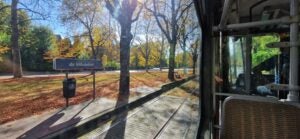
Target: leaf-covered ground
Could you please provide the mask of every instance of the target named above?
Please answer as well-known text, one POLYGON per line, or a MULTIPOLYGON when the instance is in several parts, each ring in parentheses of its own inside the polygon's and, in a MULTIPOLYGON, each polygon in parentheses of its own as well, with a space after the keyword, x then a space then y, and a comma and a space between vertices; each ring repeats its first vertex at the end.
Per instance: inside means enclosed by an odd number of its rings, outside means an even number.
MULTIPOLYGON (((65 77, 40 77, 36 78, 8 79, 0 80, 0 124, 37 114, 53 109, 63 107, 65 106, 65 100, 62 96, 62 81, 65 77)), ((118 97, 119 73, 101 73, 96 75, 96 97, 103 97, 111 99, 115 99, 118 97)), ((158 87, 163 84, 169 82, 166 72, 142 72, 140 73, 131 73, 130 81, 130 87, 133 88, 144 85, 152 87, 158 87)), ((70 105, 78 104, 85 101, 92 99, 92 77, 82 78, 79 76, 74 76, 77 80, 76 96, 70 99, 70 105)), ((137 92, 131 92, 130 97, 137 95, 137 92)))

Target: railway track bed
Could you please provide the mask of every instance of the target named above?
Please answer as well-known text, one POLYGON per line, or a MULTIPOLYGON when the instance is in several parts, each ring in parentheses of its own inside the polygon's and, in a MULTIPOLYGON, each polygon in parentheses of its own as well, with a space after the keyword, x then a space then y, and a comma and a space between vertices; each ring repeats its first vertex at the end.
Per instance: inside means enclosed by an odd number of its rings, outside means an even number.
POLYGON ((176 97, 167 95, 163 95, 156 98, 133 110, 120 114, 104 124, 101 125, 97 128, 83 135, 78 138, 87 139, 115 139, 119 138, 130 139, 142 139, 163 138, 161 139, 170 138, 194 138, 197 128, 199 119, 198 104, 198 100, 192 100, 189 96, 183 97, 176 97))

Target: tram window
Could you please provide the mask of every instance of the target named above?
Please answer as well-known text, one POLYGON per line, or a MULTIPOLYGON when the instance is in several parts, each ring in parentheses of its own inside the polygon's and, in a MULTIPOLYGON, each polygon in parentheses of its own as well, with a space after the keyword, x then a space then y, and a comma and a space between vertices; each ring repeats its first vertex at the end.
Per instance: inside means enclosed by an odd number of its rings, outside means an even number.
MULTIPOLYGON (((279 37, 275 35, 269 35, 265 36, 260 36, 252 37, 251 65, 250 86, 250 94, 264 95, 266 94, 261 94, 257 88, 261 88, 265 85, 270 83, 274 83, 277 77, 280 73, 279 68, 280 68, 280 64, 278 59, 280 52, 278 48, 269 48, 265 46, 269 43, 279 42, 279 37)), ((241 37, 240 38, 234 37, 229 37, 228 41, 230 61, 229 70, 229 78, 232 91, 238 93, 245 92, 246 83, 245 80, 245 68, 246 70, 245 58, 246 54, 245 53, 245 38, 241 37)))

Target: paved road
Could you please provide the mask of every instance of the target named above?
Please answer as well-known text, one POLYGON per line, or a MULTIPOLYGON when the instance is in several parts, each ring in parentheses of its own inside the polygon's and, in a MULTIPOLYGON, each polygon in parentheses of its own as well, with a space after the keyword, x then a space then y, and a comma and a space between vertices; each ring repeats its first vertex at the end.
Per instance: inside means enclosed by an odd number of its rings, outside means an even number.
MULTIPOLYGON (((24 76, 22 76, 27 78, 44 77, 54 77, 65 76, 65 73, 55 73, 39 72, 24 72, 24 76)), ((69 74, 76 75, 86 75, 91 73, 89 71, 85 71, 83 72, 74 72, 69 74)), ((121 71, 119 70, 115 70, 113 71, 99 71, 95 74, 108 73, 118 73, 121 71)), ((8 74, 4 75, 0 75, 0 79, 8 79, 14 77, 11 75, 8 74)), ((130 70, 130 73, 139 72, 145 72, 145 70, 130 70)), ((152 69, 149 71, 159 71, 159 69, 152 69)), ((161 71, 167 72, 168 70, 169 69, 164 69, 161 71)), ((182 69, 174 69, 178 71, 179 70, 184 70, 182 69)))
MULTIPOLYGON (((30 72, 28 73, 24 73, 24 76, 22 76, 28 78, 43 77, 54 77, 65 76, 65 73, 50 73, 34 72, 30 72)), ((76 75, 86 75, 91 73, 92 72, 85 71, 83 72, 73 72, 69 74, 76 75)), ((118 70, 114 70, 116 71, 100 71, 96 72, 96 74, 107 73, 117 73, 121 72, 118 70)), ((14 77, 11 75, 0 75, 0 79, 8 79, 14 77)), ((131 73, 138 72, 144 72, 144 70, 130 70, 131 73)))

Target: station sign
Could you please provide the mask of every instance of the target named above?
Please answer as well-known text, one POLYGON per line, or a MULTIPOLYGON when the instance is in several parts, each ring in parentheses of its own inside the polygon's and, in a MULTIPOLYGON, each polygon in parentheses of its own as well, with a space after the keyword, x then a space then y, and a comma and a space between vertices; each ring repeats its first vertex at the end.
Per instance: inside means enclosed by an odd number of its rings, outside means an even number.
POLYGON ((69 59, 62 59, 58 58, 53 60, 53 69, 56 70, 63 70, 67 71, 76 70, 100 70, 101 68, 101 61, 99 60, 87 60, 69 59))

